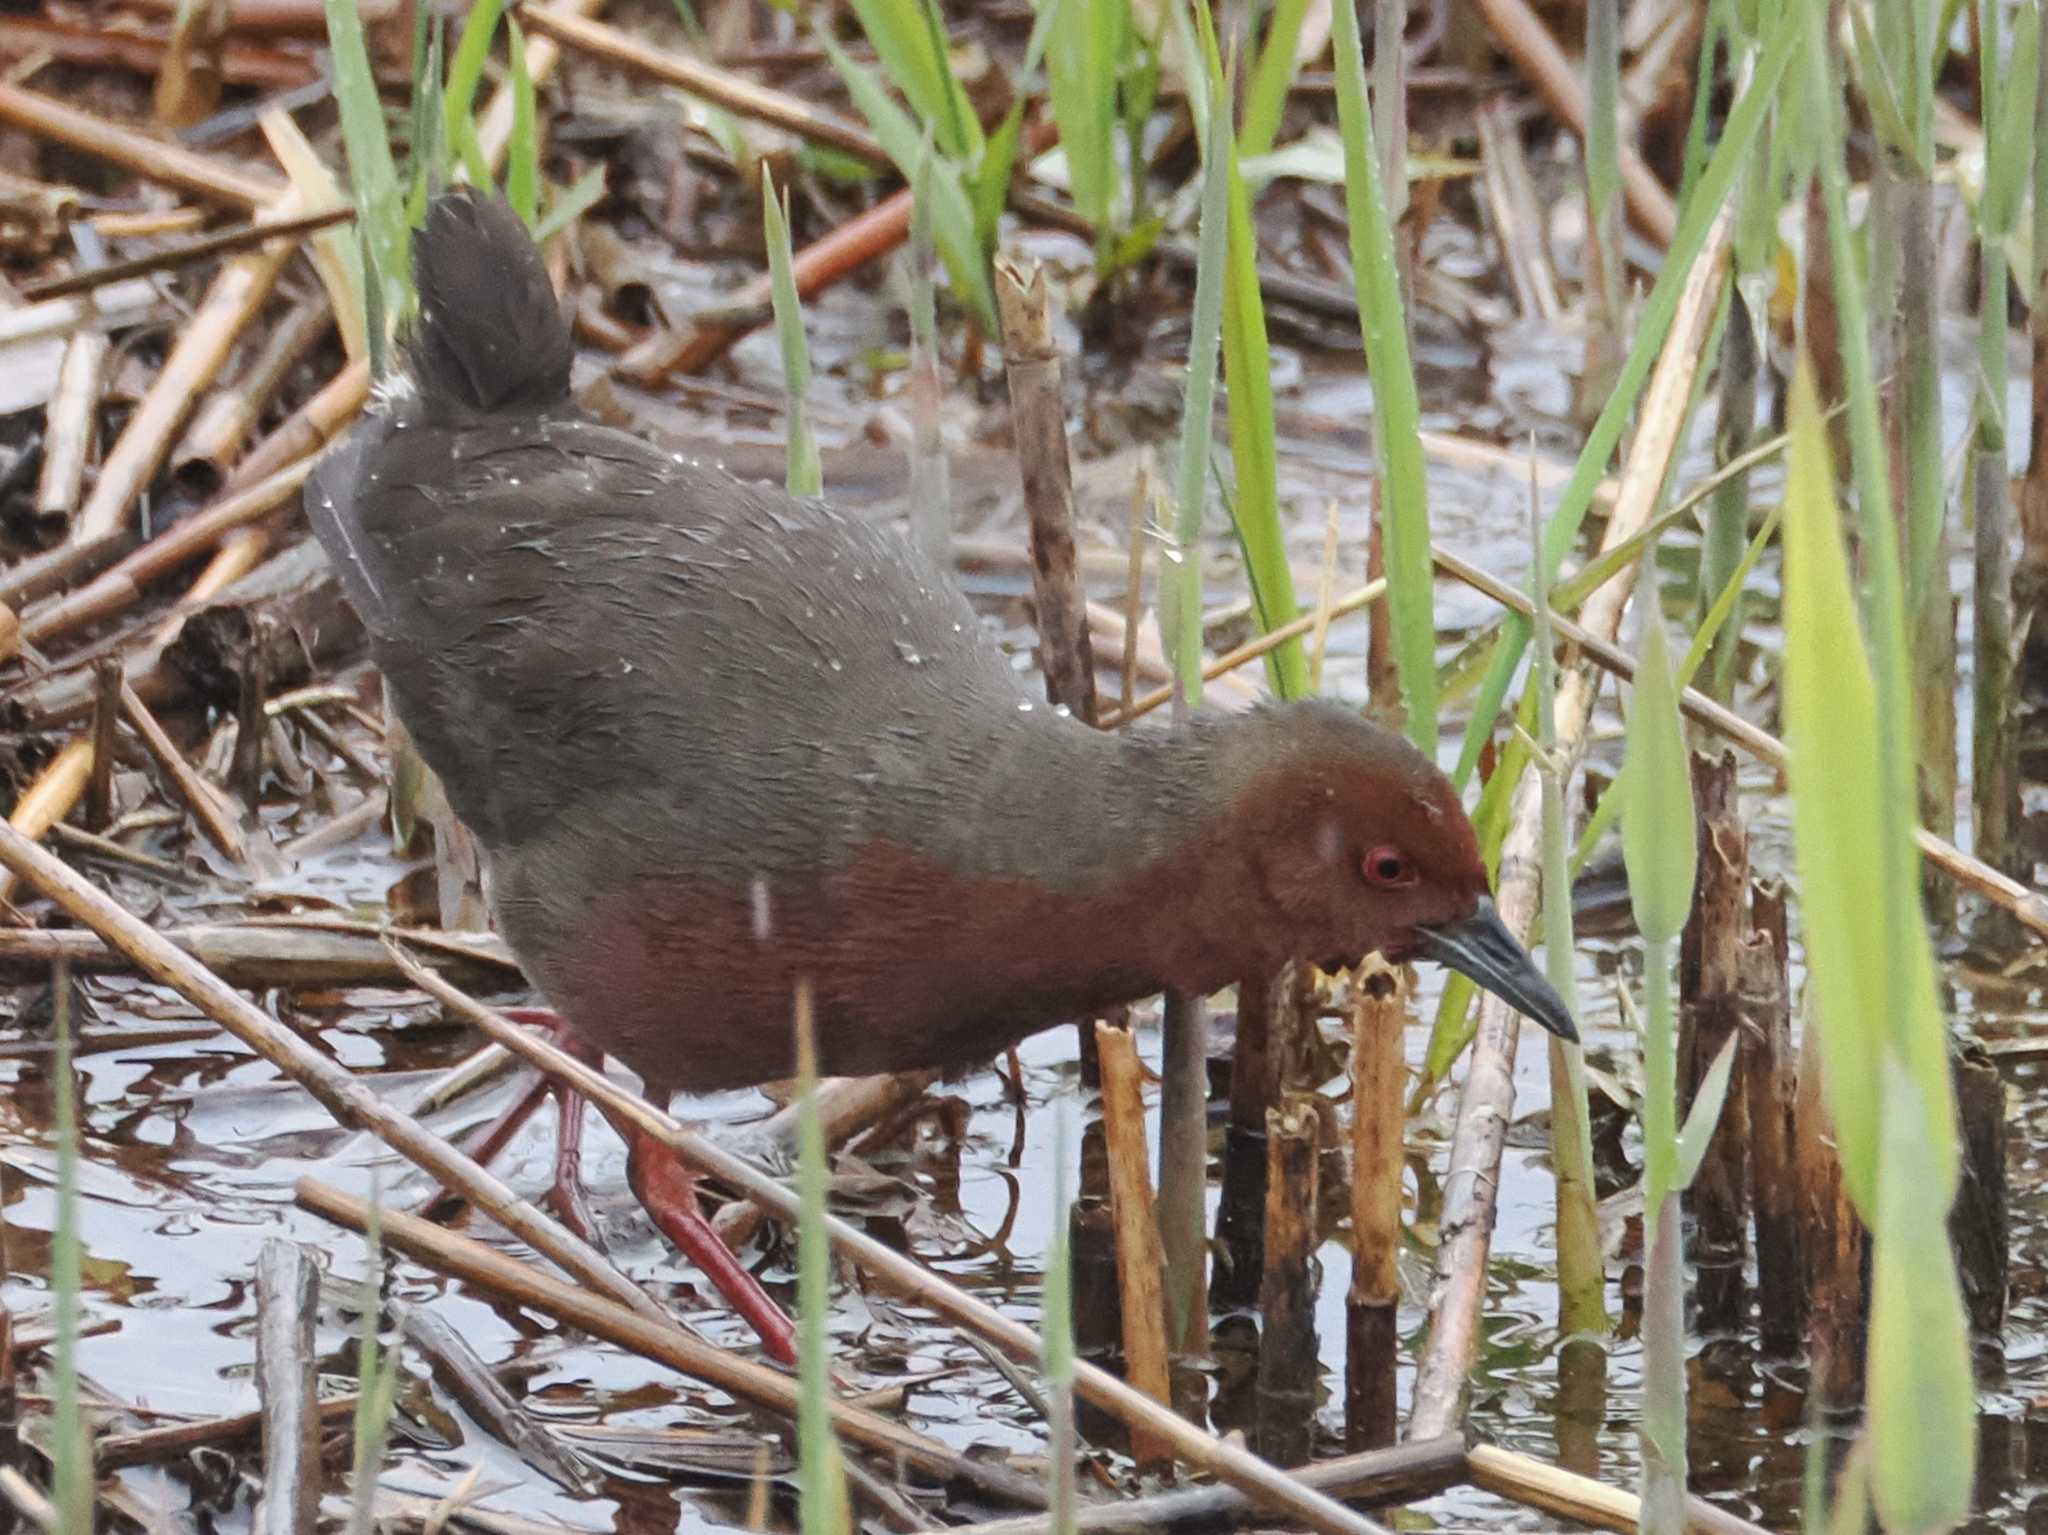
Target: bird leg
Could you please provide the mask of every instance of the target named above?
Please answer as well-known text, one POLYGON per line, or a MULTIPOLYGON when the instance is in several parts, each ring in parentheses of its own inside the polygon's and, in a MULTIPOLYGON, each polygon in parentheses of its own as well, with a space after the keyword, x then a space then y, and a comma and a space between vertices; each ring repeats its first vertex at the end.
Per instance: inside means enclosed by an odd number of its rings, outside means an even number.
MULTIPOLYGON (((796 1362, 794 1325, 707 1221, 696 1198, 696 1176, 683 1166, 673 1150, 640 1127, 608 1113, 600 1103, 598 1107, 629 1147, 628 1184, 663 1235, 680 1249, 759 1336, 768 1355, 789 1366, 796 1362)), ((559 1097, 560 1113, 554 1180, 546 1200, 578 1235, 590 1241, 592 1225, 583 1209, 581 1159, 584 1095, 571 1086, 544 1078, 484 1135, 474 1154, 480 1162, 496 1156, 550 1092, 559 1097)), ((540 1030, 567 1052, 595 1068, 601 1066, 602 1054, 586 1043, 560 1014, 548 1008, 505 1009, 505 1017, 540 1030)), ((445 1188, 429 1204, 430 1208, 449 1196, 445 1188)))
MULTIPOLYGON (((587 1242, 594 1240, 594 1226, 584 1200, 581 1158, 585 1099, 577 1089, 544 1076, 475 1142, 468 1154, 487 1168, 550 1095, 558 1101, 558 1127, 553 1178, 544 1201, 577 1236, 587 1242)), ((601 1055, 588 1047, 556 1011, 539 1008, 505 1009, 506 1017, 547 1034, 558 1046, 594 1067, 601 1063, 601 1055)), ((442 1215, 462 1201, 444 1184, 421 1207, 431 1215, 442 1215)))
POLYGON ((792 1321, 733 1253, 706 1218, 696 1196, 696 1175, 682 1164, 673 1149, 644 1130, 616 1125, 629 1139, 628 1181, 656 1225, 695 1265, 755 1331, 769 1356, 786 1365, 796 1364, 795 1333, 792 1321))

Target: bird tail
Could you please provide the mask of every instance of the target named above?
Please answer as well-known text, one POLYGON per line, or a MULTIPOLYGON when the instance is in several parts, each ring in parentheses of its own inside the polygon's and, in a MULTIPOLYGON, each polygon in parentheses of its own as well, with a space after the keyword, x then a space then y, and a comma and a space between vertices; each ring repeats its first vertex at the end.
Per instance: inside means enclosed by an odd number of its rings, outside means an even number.
POLYGON ((573 342, 538 249, 522 222, 502 197, 461 189, 435 198, 412 244, 418 308, 407 351, 421 395, 426 402, 468 413, 545 408, 569 397, 573 342))

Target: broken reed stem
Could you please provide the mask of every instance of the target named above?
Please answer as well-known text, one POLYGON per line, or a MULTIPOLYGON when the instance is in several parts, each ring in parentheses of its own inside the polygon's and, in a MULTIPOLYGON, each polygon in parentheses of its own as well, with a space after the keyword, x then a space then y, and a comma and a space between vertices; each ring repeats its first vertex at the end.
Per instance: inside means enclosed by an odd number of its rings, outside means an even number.
POLYGON ((255 1535, 293 1535, 316 1528, 321 1482, 321 1428, 315 1364, 318 1270, 300 1244, 278 1237, 264 1241, 257 1267, 256 1385, 260 1402, 263 1480, 253 1522, 255 1535))
POLYGON ((1351 1176, 1352 1272, 1348 1294, 1345 1396, 1346 1446, 1354 1452, 1393 1444, 1397 1435, 1398 1312, 1402 1190, 1405 1173, 1405 1044, 1410 973, 1373 958, 1353 974, 1350 994, 1352 1121, 1352 1172, 1351 1176))
MULTIPOLYGON (((378 1209, 381 1242, 410 1259, 486 1293, 502 1297, 794 1421, 798 1394, 795 1378, 732 1351, 696 1339, 663 1313, 650 1314, 536 1270, 480 1243, 398 1210, 378 1209)), ((929 1437, 832 1397, 828 1399, 834 1429, 845 1439, 948 1483, 962 1481, 1023 1507, 1043 1506, 1043 1491, 1033 1480, 974 1462, 929 1437)), ((370 1212, 365 1201, 309 1176, 299 1180, 295 1192, 299 1205, 346 1229, 363 1232, 370 1212)))
POLYGON ((1949 1213, 1948 1228, 1972 1330, 1978 1338, 1999 1339, 2006 1315, 2010 1253, 2008 1141, 2005 1080, 1980 1043, 1970 1041, 1950 1053, 1955 1085, 1957 1122, 1962 1144, 1962 1168, 1957 1195, 1949 1213))
POLYGON ((1821 1087, 1821 1031, 1811 1014, 1816 1005, 1809 988, 1804 1001, 1809 1013, 1802 1031, 1795 1109, 1796 1186, 1801 1200, 1799 1251, 1806 1264, 1808 1340, 1812 1387, 1820 1411, 1851 1409, 1862 1403, 1868 1296, 1865 1279, 1868 1236, 1850 1201, 1821 1087))
MULTIPOLYGON (((78 737, 66 743, 18 797, 8 823, 21 836, 37 841, 46 836, 54 825, 64 820, 82 797, 93 768, 93 746, 89 737, 78 737)), ((0 904, 13 902, 19 885, 15 875, 0 878, 0 904)))
MULTIPOLYGON (((279 987, 311 989, 402 983, 404 978, 382 940, 387 934, 433 956, 449 975, 479 986, 502 987, 523 980, 508 953, 492 935, 457 935, 419 929, 390 930, 367 924, 324 925, 299 920, 195 925, 164 930, 157 935, 232 985, 256 989, 279 987)), ((61 959, 80 974, 132 973, 140 968, 133 957, 86 928, 30 929, 0 927, 0 979, 9 984, 30 984, 46 975, 51 965, 61 959)))
POLYGON ((1807 1292, 1800 1256, 1798 1169, 1794 1156, 1794 1114, 1797 1097, 1797 1061, 1792 1045, 1786 897, 1782 885, 1753 883, 1750 898, 1751 918, 1738 960, 1748 1117, 1750 1189, 1753 1216, 1760 1342, 1767 1356, 1784 1358, 1795 1354, 1804 1338, 1807 1292))
POLYGON ((171 271, 215 256, 235 254, 279 237, 312 234, 356 215, 352 206, 339 206, 312 213, 257 221, 232 229, 203 235, 157 251, 25 285, 23 296, 34 301, 94 290, 125 279, 171 271))
MULTIPOLYGON (((1732 750, 1715 757, 1694 752, 1691 767, 1698 826, 1698 855, 1693 904, 1681 940, 1679 955, 1679 1080, 1681 1116, 1689 1111, 1700 1086, 1722 1049, 1742 1034, 1740 958, 1748 923, 1749 866, 1732 750)), ((1726 1098, 1693 1182, 1684 1193, 1692 1228, 1690 1244, 1698 1330, 1708 1334, 1735 1331, 1746 1315, 1746 1149, 1749 1143, 1747 1078, 1750 1056, 1738 1045, 1726 1098)))
POLYGON ((57 543, 78 508, 86 470, 95 438, 107 358, 111 349, 111 338, 101 329, 79 329, 68 341, 56 388, 47 408, 43 445, 43 461, 35 499, 38 536, 57 543))
POLYGON ((595 1251, 573 1237, 482 1167, 399 1111, 320 1051, 270 1017, 44 849, 9 828, 0 830, 0 862, 128 957, 148 976, 178 993, 311 1094, 344 1125, 366 1129, 593 1290, 612 1297, 647 1317, 666 1320, 656 1306, 595 1251))
MULTIPOLYGON (((514 1053, 573 1086, 672 1149, 690 1166, 743 1192, 781 1219, 793 1223, 799 1214, 796 1194, 756 1167, 625 1090, 608 1077, 452 987, 428 969, 400 953, 408 978, 514 1053)), ((1229 1441, 1218 1438, 1169 1411, 1104 1370, 1084 1361, 1075 1366, 1076 1393, 1129 1426, 1145 1428, 1169 1442, 1181 1462, 1232 1484, 1257 1501, 1312 1529, 1348 1535, 1386 1535, 1379 1527, 1229 1441)), ((839 1253, 892 1291, 916 1300, 1024 1363, 1037 1363, 1043 1356, 1042 1342, 1032 1330, 830 1213, 824 1225, 839 1253)))
MULTIPOLYGON (((1102 1116, 1107 1149, 1109 1195, 1116 1228, 1116 1254, 1126 1379, 1164 1407, 1171 1402, 1163 1284, 1164 1259, 1154 1213, 1142 1095, 1143 1076, 1131 1030, 1099 1022, 1095 1027, 1101 1070, 1102 1116)), ((1130 1453, 1142 1470, 1172 1463, 1172 1448, 1149 1432, 1133 1428, 1130 1453)))
POLYGON ((1050 298, 1041 266, 1024 267, 1000 258, 994 265, 994 286, 1002 330, 1013 430, 1029 526, 1035 608, 1040 641, 1040 660, 1049 700, 1085 722, 1094 724, 1098 715, 1092 650, 1075 551, 1073 490, 1058 358, 1053 332, 1050 298))
MULTIPOLYGON (((2048 937, 2048 897, 2030 889, 1921 826, 1914 833, 1922 856, 1957 884, 2005 910, 2033 932, 2048 937)), ((1680 695, 1680 709, 1689 718, 1717 732, 1757 759, 1782 771, 1790 755, 1778 739, 1695 688, 1686 687, 1680 695)), ((1585 627, 1554 614, 1550 623, 1558 636, 1578 649, 1584 659, 1625 681, 1634 679, 1634 660, 1611 641, 1585 627)), ((1440 546, 1432 546, 1432 556, 1439 568, 1525 617, 1532 611, 1527 596, 1440 546)))
MULTIPOLYGON (((1504 1002, 1490 994, 1482 996, 1444 1185, 1433 1316, 1414 1384, 1409 1433, 1424 1437, 1451 1430, 1460 1420, 1464 1388, 1476 1352, 1497 1203, 1499 1170, 1514 1099, 1513 1062, 1520 1020, 1504 1002)), ((1603 551, 1626 540, 1653 517, 1687 423, 1694 383, 1728 268, 1731 215, 1725 208, 1717 217, 1691 270, 1643 400, 1617 501, 1603 534, 1603 551)), ((1516 786, 1499 864, 1498 912, 1510 931, 1524 937, 1533 924, 1539 897, 1541 784, 1533 771, 1516 786)), ((1558 683, 1554 716, 1557 755, 1567 762, 1580 751, 1598 687, 1589 667, 1581 663, 1565 670, 1558 683)), ((1617 635, 1638 570, 1630 563, 1594 592, 1584 606, 1584 628, 1611 641, 1617 635)))
POLYGON ((1278 987, 1274 976, 1255 974, 1241 978, 1237 987, 1237 1013, 1214 1242, 1214 1264, 1209 1285, 1210 1305, 1218 1311, 1249 1307, 1258 1301, 1265 1242, 1263 1231, 1268 1169, 1267 1110, 1273 1099, 1272 1034, 1278 987))
POLYGON ((281 473, 296 462, 307 461, 350 422, 368 398, 372 378, 367 360, 348 364, 286 420, 258 442, 227 476, 226 487, 232 491, 254 488, 257 483, 281 473))
POLYGON ((254 358, 233 384, 216 390, 201 404, 172 457, 172 474, 183 484, 211 495, 224 482, 229 468, 244 446, 262 413, 276 395, 289 372, 333 325, 332 307, 324 293, 292 305, 264 339, 254 358))
MULTIPOLYGON (((163 366, 108 455, 71 531, 74 543, 90 546, 125 538, 123 523, 129 510, 166 459, 179 428, 226 361, 234 343, 265 302, 286 260, 297 248, 297 239, 282 237, 225 261, 189 323, 182 329, 163 366)), ((288 212, 295 200, 289 197, 276 207, 288 212)))
POLYGON ((1316 1247, 1319 1185, 1319 1120, 1311 1094, 1291 1094, 1283 1107, 1266 1111, 1268 1164, 1264 1227, 1265 1249, 1260 1288, 1261 1329, 1255 1395, 1255 1436, 1260 1455, 1278 1465, 1298 1466, 1312 1458, 1316 1391, 1320 1370, 1315 1315, 1316 1288, 1312 1258, 1316 1247))

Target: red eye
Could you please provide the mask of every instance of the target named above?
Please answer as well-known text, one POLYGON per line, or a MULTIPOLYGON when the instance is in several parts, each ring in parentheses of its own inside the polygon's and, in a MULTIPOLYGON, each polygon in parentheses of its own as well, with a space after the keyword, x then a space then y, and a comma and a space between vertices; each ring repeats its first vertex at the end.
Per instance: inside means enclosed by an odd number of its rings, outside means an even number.
POLYGON ((1383 845, 1373 849, 1364 858, 1362 868, 1365 878, 1374 885, 1391 888, 1414 884, 1416 876, 1411 865, 1398 848, 1391 845, 1383 845))

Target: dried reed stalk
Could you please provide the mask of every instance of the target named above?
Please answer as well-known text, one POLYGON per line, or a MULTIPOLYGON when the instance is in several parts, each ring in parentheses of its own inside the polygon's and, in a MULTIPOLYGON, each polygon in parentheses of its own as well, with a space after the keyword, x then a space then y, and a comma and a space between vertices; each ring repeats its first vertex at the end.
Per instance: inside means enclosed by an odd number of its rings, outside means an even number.
MULTIPOLYGON (((1116 1231, 1116 1253, 1126 1377, 1136 1387, 1162 1405, 1171 1405, 1163 1284, 1164 1256, 1154 1213, 1142 1095, 1143 1075, 1131 1030, 1097 1022, 1095 1029, 1101 1072, 1101 1104, 1107 1154, 1109 1195, 1116 1231)), ((1153 1434, 1133 1428, 1131 1454, 1141 1468, 1152 1469, 1171 1462, 1172 1449, 1153 1434)))
MULTIPOLYGON (((795 1377, 693 1337, 666 1318, 650 1318, 637 1309, 553 1277, 474 1240, 397 1210, 378 1210, 381 1241, 411 1259, 473 1287, 538 1312, 792 1420, 798 1394, 795 1377)), ((835 1430, 848 1440, 946 1482, 963 1481, 1025 1506, 1043 1506, 1044 1493, 1036 1481, 976 1462, 916 1431, 834 1398, 830 1406, 835 1430)), ((365 1201, 308 1176, 295 1185, 299 1204, 348 1230, 363 1231, 369 1214, 365 1201)))
MULTIPOLYGON (((177 431, 226 360, 236 339, 256 316, 298 241, 283 237, 225 262, 108 456, 71 532, 74 543, 91 546, 120 539, 124 515, 164 462, 177 431)), ((296 200, 288 196, 277 208, 287 213, 296 200)))
POLYGON ((44 437, 44 456, 35 499, 39 535, 58 541, 78 506, 95 437, 106 363, 112 343, 103 330, 82 328, 68 342, 57 385, 48 407, 44 437))
POLYGON ((1319 1117, 1309 1094, 1291 1094, 1283 1107, 1266 1111, 1268 1165, 1264 1225, 1265 1249, 1260 1288, 1261 1329, 1255 1393, 1255 1441, 1261 1455, 1279 1465, 1298 1466, 1310 1460, 1314 1442, 1315 1396, 1320 1367, 1315 1311, 1314 1253, 1317 1241, 1319 1117))
MULTIPOLYGON (((1513 1062, 1520 1021, 1512 1009, 1490 994, 1480 1001, 1478 1030, 1471 1049, 1444 1187, 1434 1313, 1414 1386, 1409 1433, 1422 1438, 1449 1431, 1458 1423, 1484 1299, 1502 1153, 1514 1098, 1513 1062)), ((1731 216, 1725 209, 1714 223, 1687 279, 1673 323, 1644 396, 1614 512, 1605 527, 1603 549, 1622 543, 1653 516, 1683 436, 1694 385, 1728 267, 1731 216)), ((1539 901, 1541 790, 1538 775, 1529 773, 1516 788, 1501 857, 1497 909, 1510 931, 1527 935, 1539 901)), ((1588 665, 1568 667, 1559 680, 1554 711, 1556 751, 1567 762, 1582 748, 1598 685, 1588 665)), ((1618 632, 1638 568, 1630 563, 1591 595, 1583 610, 1585 629, 1610 641, 1618 632)))
POLYGON ((121 690, 121 711, 155 763, 170 782, 207 837, 238 868, 250 870, 253 852, 222 792, 190 765, 134 689, 124 683, 121 690))
POLYGON ((1400 1298, 1399 1259, 1405 1154, 1405 1029, 1408 1019, 1409 972, 1374 959, 1353 974, 1351 998, 1352 1171, 1351 1175, 1352 1273, 1347 1299, 1346 1444, 1354 1452, 1394 1443, 1397 1432, 1398 1313, 1400 1298))
POLYGON ((261 1404, 262 1488, 252 1524, 256 1535, 293 1535, 316 1529, 321 1482, 321 1420, 318 1401, 315 1350, 319 1270, 297 1242, 271 1237, 262 1246, 257 1267, 256 1383, 261 1404))
MULTIPOLYGON (((1483 1444, 1471 1446, 1466 1460, 1473 1484, 1518 1503, 1554 1513, 1572 1521, 1633 1535, 1639 1528, 1640 1500, 1635 1494, 1497 1447, 1483 1444)), ((1696 1496, 1687 1495, 1685 1528, 1689 1535, 1770 1535, 1767 1531, 1696 1496)))
MULTIPOLYGON (((8 824, 22 836, 37 841, 68 816, 85 792, 93 768, 93 747, 90 737, 77 737, 64 745, 16 800, 8 824)), ((0 878, 0 903, 12 903, 17 889, 17 880, 11 876, 0 878)))
POLYGON ((34 136, 60 143, 123 167, 142 178, 240 212, 251 212, 270 205, 287 190, 281 178, 234 168, 213 157, 195 153, 170 140, 113 122, 49 96, 0 80, 0 121, 34 136))
MULTIPOLYGON (((759 1169, 620 1087, 610 1078, 459 991, 422 966, 401 955, 408 978, 517 1055, 584 1092, 587 1097, 671 1148, 689 1165, 747 1194, 771 1213, 792 1223, 799 1217, 797 1195, 759 1169)), ((1145 1428, 1170 1442, 1181 1462, 1231 1483, 1255 1500, 1314 1530, 1351 1535, 1385 1535, 1381 1528, 1231 1442, 1216 1437, 1176 1415, 1097 1366, 1077 1363, 1074 1386, 1079 1395, 1130 1426, 1145 1428)), ((843 1256, 894 1291, 931 1308, 1022 1362, 1042 1361, 1043 1343, 1031 1329, 829 1213, 824 1222, 833 1244, 843 1256)))
POLYGON ((201 405, 172 457, 172 472, 182 484, 201 486, 208 494, 218 488, 290 370, 333 324, 332 307, 324 293, 292 305, 266 336, 252 361, 232 385, 215 390, 201 405))

